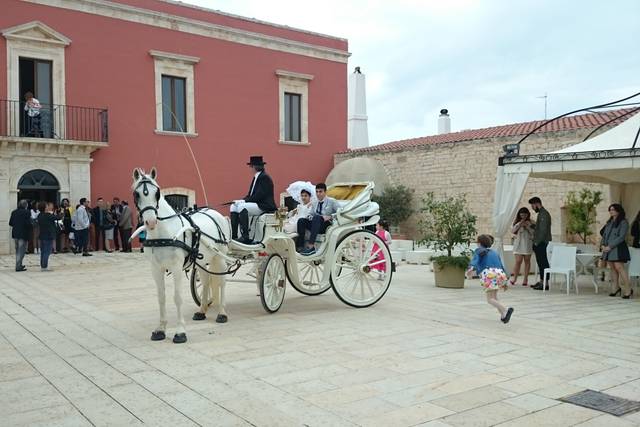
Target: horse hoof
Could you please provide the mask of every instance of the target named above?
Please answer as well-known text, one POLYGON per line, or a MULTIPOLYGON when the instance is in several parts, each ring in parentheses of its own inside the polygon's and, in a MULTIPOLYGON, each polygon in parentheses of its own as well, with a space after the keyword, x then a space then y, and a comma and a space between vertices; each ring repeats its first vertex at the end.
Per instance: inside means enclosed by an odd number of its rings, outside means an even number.
POLYGON ((173 338, 173 343, 183 343, 187 342, 187 338, 186 333, 182 333, 178 334, 175 334, 173 338))
POLYGON ((163 340, 167 337, 166 336, 164 331, 153 331, 151 336, 151 340, 154 341, 158 341, 163 340))
POLYGON ((227 315, 221 314, 219 314, 216 319, 216 322, 219 323, 226 323, 228 319, 227 315))
POLYGON ((195 321, 199 321, 204 320, 206 319, 206 315, 203 313, 199 312, 195 312, 193 315, 192 319, 195 321))

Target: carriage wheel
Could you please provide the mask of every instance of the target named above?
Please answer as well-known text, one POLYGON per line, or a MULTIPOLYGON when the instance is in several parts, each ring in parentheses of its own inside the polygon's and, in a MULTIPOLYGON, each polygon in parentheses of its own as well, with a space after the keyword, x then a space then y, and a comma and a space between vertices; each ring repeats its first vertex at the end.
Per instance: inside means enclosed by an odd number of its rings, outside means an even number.
MULTIPOLYGON (((203 286, 198 269, 194 267, 191 271, 190 280, 190 288, 192 299, 199 308, 201 305, 202 286, 203 286)), ((213 301, 213 296, 210 291, 209 298, 209 307, 213 301)))
POLYGON ((264 263, 263 267, 260 271, 259 279, 260 297, 262 304, 265 310, 270 313, 274 313, 278 311, 284 300, 286 281, 286 269, 285 264, 279 254, 272 254, 264 263))
POLYGON ((367 231, 357 230, 348 234, 341 239, 336 248, 335 261, 331 271, 332 287, 337 297, 343 302, 353 307, 360 308, 371 306, 380 300, 388 290, 393 272, 393 264, 390 252, 384 241, 376 235, 367 231))
POLYGON ((296 284, 293 280, 292 281, 287 268, 287 277, 291 285, 299 292, 305 295, 312 296, 319 295, 327 291, 331 286, 330 282, 323 285, 321 282, 324 274, 325 264, 323 259, 305 262, 298 259, 298 275, 300 282, 296 284))

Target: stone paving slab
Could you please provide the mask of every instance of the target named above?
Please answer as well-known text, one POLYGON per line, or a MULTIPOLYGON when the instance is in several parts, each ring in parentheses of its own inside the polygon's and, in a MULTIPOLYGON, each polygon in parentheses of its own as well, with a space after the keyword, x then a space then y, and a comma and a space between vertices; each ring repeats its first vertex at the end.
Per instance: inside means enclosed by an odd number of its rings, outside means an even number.
MULTIPOLYGON (((189 341, 182 345, 148 340, 158 321, 156 292, 144 254, 97 253, 91 258, 59 253, 51 258, 52 272, 39 272, 37 256, 26 256, 27 273, 14 273, 12 257, 0 256, 0 393, 3 410, 2 426, 168 425, 233 426, 554 426, 640 426, 640 412, 618 417, 561 402, 556 399, 589 388, 629 399, 640 399, 640 299, 608 298, 605 285, 597 296, 587 278, 581 278, 581 295, 566 295, 559 287, 546 295, 520 286, 499 295, 504 302, 517 308, 510 324, 502 324, 475 282, 468 281, 465 290, 436 289, 428 266, 400 265, 387 296, 375 306, 360 310, 345 306, 330 292, 318 297, 304 297, 290 287, 281 311, 272 315, 263 312, 253 284, 228 284, 229 324, 215 324, 215 312, 203 323, 189 320, 195 308, 184 279, 182 292, 189 341)), ((168 338, 174 334, 173 280, 167 280, 168 338)))

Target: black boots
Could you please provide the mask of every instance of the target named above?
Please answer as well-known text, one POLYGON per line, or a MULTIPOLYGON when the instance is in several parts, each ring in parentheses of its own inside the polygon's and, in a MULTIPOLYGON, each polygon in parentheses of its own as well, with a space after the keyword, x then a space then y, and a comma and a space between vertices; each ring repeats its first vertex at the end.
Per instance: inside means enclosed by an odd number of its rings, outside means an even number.
POLYGON ((249 219, 248 212, 245 208, 239 213, 235 212, 231 212, 232 239, 237 240, 242 243, 249 244, 253 243, 249 236, 249 219), (241 237, 239 240, 237 237, 238 224, 240 227, 241 237))

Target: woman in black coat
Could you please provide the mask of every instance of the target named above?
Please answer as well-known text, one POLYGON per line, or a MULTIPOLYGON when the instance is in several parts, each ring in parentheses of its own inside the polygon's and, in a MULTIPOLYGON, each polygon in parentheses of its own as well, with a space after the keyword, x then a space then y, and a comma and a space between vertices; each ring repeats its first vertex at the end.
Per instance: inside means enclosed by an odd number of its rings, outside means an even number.
POLYGON ((37 218, 39 228, 40 252, 40 263, 42 271, 50 271, 48 268, 48 259, 53 250, 53 243, 57 234, 56 217, 53 212, 53 204, 51 203, 40 202, 38 205, 38 209, 40 212, 37 218))
POLYGON ((640 248, 640 211, 639 211, 633 222, 631 226, 631 231, 630 233, 633 239, 632 246, 635 248, 640 248))
POLYGON ((615 291, 608 295, 615 296, 622 292, 622 299, 629 299, 633 293, 627 273, 624 264, 630 260, 630 253, 625 239, 629 228, 629 224, 625 217, 625 212, 623 208, 620 204, 612 204, 609 208, 610 218, 601 231, 602 239, 602 259, 607 262, 611 270, 612 280, 616 287, 615 291))

